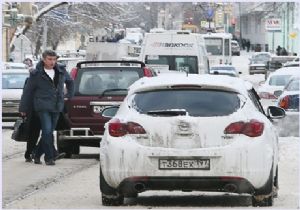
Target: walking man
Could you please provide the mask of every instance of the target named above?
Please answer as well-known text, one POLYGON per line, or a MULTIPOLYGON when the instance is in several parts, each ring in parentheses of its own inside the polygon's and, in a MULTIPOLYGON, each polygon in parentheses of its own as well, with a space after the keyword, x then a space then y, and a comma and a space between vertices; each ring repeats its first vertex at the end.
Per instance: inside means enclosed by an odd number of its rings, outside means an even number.
POLYGON ((74 82, 66 70, 59 65, 57 65, 57 55, 55 51, 51 50, 45 50, 42 54, 42 60, 36 65, 36 69, 31 72, 28 80, 23 90, 19 109, 21 116, 27 116, 30 112, 30 108, 33 99, 33 108, 39 118, 42 131, 41 140, 36 149, 34 160, 35 164, 41 164, 40 157, 45 154, 44 158, 46 165, 55 165, 55 160, 53 144, 53 132, 56 126, 59 117, 59 113, 63 111, 64 103, 64 98, 71 98, 74 93, 74 82), (64 82, 66 85, 67 91, 67 95, 64 97, 64 82))

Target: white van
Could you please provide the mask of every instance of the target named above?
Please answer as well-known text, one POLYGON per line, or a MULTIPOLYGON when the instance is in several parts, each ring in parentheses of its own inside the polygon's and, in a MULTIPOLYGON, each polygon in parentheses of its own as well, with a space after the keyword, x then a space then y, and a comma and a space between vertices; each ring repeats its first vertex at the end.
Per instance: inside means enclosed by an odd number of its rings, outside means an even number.
POLYGON ((184 72, 188 72, 194 74, 203 74, 208 73, 209 69, 209 64, 205 44, 203 37, 199 34, 190 33, 189 31, 182 30, 178 31, 162 31, 154 33, 147 33, 142 44, 140 59, 148 66, 153 68, 157 73, 161 73, 170 70, 180 71, 184 72))

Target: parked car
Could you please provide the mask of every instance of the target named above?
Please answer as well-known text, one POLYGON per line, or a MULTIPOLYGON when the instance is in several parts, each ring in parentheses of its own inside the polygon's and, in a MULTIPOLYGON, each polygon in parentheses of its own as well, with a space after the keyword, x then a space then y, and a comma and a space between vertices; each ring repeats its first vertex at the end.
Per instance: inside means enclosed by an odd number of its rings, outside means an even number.
POLYGON ((249 67, 249 73, 250 75, 255 74, 264 74, 266 73, 267 63, 269 60, 271 56, 272 55, 268 52, 260 52, 253 54, 253 56, 248 60, 250 60, 249 67))
POLYGON ((286 113, 286 117, 280 120, 278 124, 278 126, 280 130, 280 135, 283 136, 299 136, 299 108, 300 86, 300 77, 298 76, 293 76, 289 81, 282 91, 279 92, 280 96, 278 99, 278 103, 277 105, 282 108, 285 109, 286 113))
POLYGON ((27 77, 29 76, 29 71, 27 70, 6 70, 2 72, 2 122, 15 122, 19 116, 19 111, 18 111, 22 93, 23 91, 23 87, 27 77))
POLYGON ((235 40, 231 40, 231 47, 232 55, 235 55, 240 56, 240 47, 237 41, 235 40))
POLYGON ((105 126, 105 130, 100 149, 100 187, 103 205, 121 205, 124 197, 136 197, 139 193, 149 190, 209 191, 252 194, 253 206, 271 206, 274 194, 278 186, 278 138, 277 133, 269 118, 279 118, 284 116, 284 110, 278 107, 269 107, 267 116, 263 111, 256 93, 251 84, 241 79, 227 76, 170 74, 151 78, 144 78, 137 81, 131 86, 127 96, 116 112, 116 107, 105 108, 101 115, 108 117, 113 117, 105 126))
POLYGON ((265 76, 265 80, 269 75, 269 74, 283 67, 284 67, 285 64, 294 60, 298 57, 294 56, 282 56, 272 55, 269 60, 267 64, 266 72, 265 76))
POLYGON ((22 70, 28 69, 26 65, 23 63, 7 62, 4 63, 4 68, 5 70, 9 69, 13 70, 14 69, 24 69, 22 70))
POLYGON ((295 58, 293 61, 287 62, 282 66, 286 67, 299 67, 300 65, 299 57, 295 58))
POLYGON ((234 77, 239 77, 239 74, 243 73, 241 72, 237 72, 237 71, 234 66, 230 65, 218 65, 210 67, 210 74, 225 75, 226 75, 234 77))
POLYGON ((69 123, 65 128, 57 132, 57 147, 60 152, 65 152, 67 157, 71 157, 72 154, 79 154, 80 150, 80 146, 89 146, 98 147, 104 131, 104 124, 109 120, 101 115, 101 111, 106 107, 121 104, 127 93, 128 87, 135 81, 140 78, 145 76, 149 77, 154 76, 154 72, 144 66, 146 65, 139 61, 84 61, 77 63, 77 67, 70 72, 74 79, 75 91, 75 96, 71 99, 66 101, 65 106, 67 113, 66 118, 69 123), (120 63, 136 63, 140 66, 120 66, 120 63))
POLYGON ((291 77, 294 76, 300 75, 300 71, 299 67, 286 67, 279 69, 274 72, 270 74, 266 81, 258 88, 258 93, 261 99, 263 105, 266 107, 270 105, 276 105, 277 103, 277 99, 280 94, 280 90, 282 92, 285 86, 288 82, 291 77))

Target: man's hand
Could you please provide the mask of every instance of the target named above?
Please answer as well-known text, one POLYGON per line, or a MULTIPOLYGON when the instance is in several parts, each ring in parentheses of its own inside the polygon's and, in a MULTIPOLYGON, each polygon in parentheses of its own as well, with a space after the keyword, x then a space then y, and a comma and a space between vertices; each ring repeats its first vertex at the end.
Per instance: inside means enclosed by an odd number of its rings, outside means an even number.
POLYGON ((20 112, 20 114, 22 117, 26 117, 26 113, 24 112, 20 112))

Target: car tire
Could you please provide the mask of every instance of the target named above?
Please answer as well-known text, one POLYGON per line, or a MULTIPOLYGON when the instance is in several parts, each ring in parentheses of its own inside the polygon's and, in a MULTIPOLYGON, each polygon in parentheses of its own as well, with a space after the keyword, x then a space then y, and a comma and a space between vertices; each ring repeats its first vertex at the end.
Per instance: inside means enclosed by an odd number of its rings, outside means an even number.
POLYGON ((237 56, 240 56, 240 52, 239 53, 238 51, 237 56))
POLYGON ((278 197, 279 184, 278 181, 278 165, 276 168, 276 174, 274 180, 274 190, 273 194, 274 192, 273 197, 276 198, 278 197))
POLYGON ((61 140, 60 139, 61 132, 59 131, 57 131, 57 148, 59 153, 66 153, 65 158, 71 158, 72 156, 72 154, 74 154, 78 155, 80 153, 80 149, 79 145, 75 144, 66 143, 61 140))
POLYGON ((257 193, 257 190, 253 196, 252 194, 252 205, 253 207, 272 206, 273 204, 275 187, 275 183, 276 175, 274 178, 273 173, 273 168, 272 166, 269 178, 266 184, 263 188, 258 191, 261 191, 257 193), (262 193, 263 191, 263 195, 262 193))
POLYGON ((119 193, 118 190, 108 185, 103 175, 100 167, 100 187, 102 203, 103 206, 119 206, 123 204, 124 200, 124 196, 119 193))

